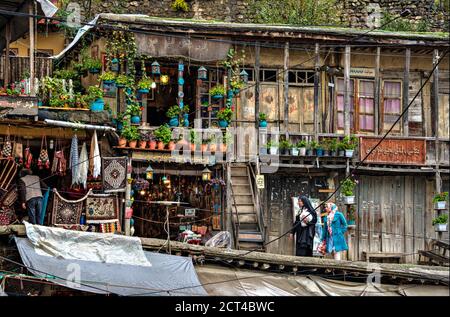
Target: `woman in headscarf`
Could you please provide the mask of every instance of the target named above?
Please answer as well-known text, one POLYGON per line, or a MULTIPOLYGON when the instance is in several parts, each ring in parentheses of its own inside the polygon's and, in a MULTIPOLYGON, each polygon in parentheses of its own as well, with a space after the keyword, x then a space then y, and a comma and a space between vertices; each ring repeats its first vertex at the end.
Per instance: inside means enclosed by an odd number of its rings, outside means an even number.
POLYGON ((327 253, 333 254, 334 260, 341 260, 341 255, 342 251, 348 250, 348 247, 345 238, 344 234, 347 230, 347 223, 345 218, 343 214, 338 211, 337 207, 334 203, 328 202, 325 208, 327 215, 324 219, 324 229, 322 233, 322 245, 318 247, 327 253))
POLYGON ((299 213, 296 215, 296 219, 293 226, 292 234, 296 234, 296 256, 313 256, 313 247, 315 232, 315 225, 317 221, 317 214, 308 198, 305 196, 301 196, 298 202, 300 209, 299 213))

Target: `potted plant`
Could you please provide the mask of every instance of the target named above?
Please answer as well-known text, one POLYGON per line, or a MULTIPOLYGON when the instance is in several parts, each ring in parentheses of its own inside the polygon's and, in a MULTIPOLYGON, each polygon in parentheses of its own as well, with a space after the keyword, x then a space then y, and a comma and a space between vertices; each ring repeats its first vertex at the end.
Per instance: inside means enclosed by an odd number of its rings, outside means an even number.
POLYGON ((162 125, 154 131, 154 135, 158 143, 157 148, 158 146, 158 150, 163 150, 166 144, 167 146, 171 140, 172 134, 171 130, 167 124, 163 124, 165 125, 162 125))
POLYGON ((277 155, 278 149, 278 145, 277 143, 272 141, 268 141, 266 146, 269 150, 269 154, 272 155, 277 155))
POLYGON ((100 88, 96 86, 89 86, 88 91, 88 98, 90 102, 90 110, 94 112, 103 111, 104 109, 103 90, 100 88))
POLYGON ((327 138, 326 138, 324 139, 323 139, 321 143, 321 147, 323 150, 323 156, 329 156, 330 154, 330 142, 331 140, 327 138))
POLYGON ((299 150, 297 146, 297 143, 292 143, 291 146, 291 155, 294 156, 298 156, 299 154, 299 150))
POLYGON ((103 83, 107 84, 111 84, 115 82, 116 78, 116 74, 108 71, 109 72, 105 72, 99 76, 99 79, 103 81, 103 83))
POLYGON ((355 207, 352 205, 353 206, 349 206, 347 214, 347 224, 350 225, 355 225, 355 207))
POLYGON ((157 143, 155 139, 155 136, 154 136, 152 131, 149 135, 148 133, 148 146, 150 150, 155 150, 156 148, 157 143))
POLYGON ((176 127, 180 124, 179 123, 178 117, 180 113, 180 108, 178 105, 174 105, 170 107, 166 113, 166 115, 169 119, 170 117, 169 126, 172 127, 176 127))
POLYGON ((217 149, 217 142, 216 137, 213 133, 209 139, 209 150, 211 153, 215 153, 217 149))
POLYGON ((329 146, 330 156, 337 156, 337 152, 338 146, 337 140, 335 138, 331 138, 329 142, 329 146))
POLYGON ((306 148, 307 142, 304 140, 299 140, 301 141, 297 142, 296 146, 298 149, 300 157, 301 156, 305 156, 306 154, 306 148))
POLYGON ((322 143, 317 142, 314 144, 316 144, 315 148, 316 150, 316 154, 319 158, 320 157, 324 156, 324 144, 322 143))
POLYGON ((311 156, 315 155, 315 152, 318 146, 318 143, 316 141, 312 141, 307 144, 307 149, 306 154, 307 156, 311 156))
POLYGON ((147 143, 149 139, 148 135, 144 133, 140 133, 140 136, 138 145, 140 149, 145 149, 147 145, 147 143))
POLYGON ((219 99, 223 98, 224 94, 225 94, 225 90, 223 86, 221 85, 217 85, 213 87, 209 90, 210 97, 211 95, 213 99, 219 99))
POLYGON ((121 131, 121 133, 119 139, 118 146, 121 147, 126 147, 127 143, 127 139, 126 137, 128 133, 128 131, 124 131, 126 130, 122 128, 121 131))
POLYGON ((139 103, 135 101, 134 101, 127 105, 126 113, 130 116, 130 119, 131 123, 135 124, 139 124, 140 123, 141 107, 139 103))
POLYGON ((221 128, 225 128, 228 127, 228 126, 231 121, 232 115, 233 115, 233 111, 229 108, 225 107, 227 108, 223 108, 217 113, 217 117, 219 120, 219 125, 221 128))
POLYGON ((344 204, 355 204, 355 197, 353 192, 356 185, 356 182, 353 180, 349 178, 346 178, 341 185, 341 192, 343 196, 344 200, 344 204))
POLYGON ((191 152, 195 152, 196 150, 197 144, 201 143, 200 142, 200 138, 198 134, 194 130, 190 130, 190 137, 189 135, 190 141, 190 148, 191 152))
POLYGON ((122 134, 122 136, 126 138, 128 141, 129 147, 131 148, 135 148, 137 144, 137 142, 140 138, 140 135, 137 127, 135 126, 128 125, 123 129, 122 134))
POLYGON ((189 126, 189 107, 188 105, 184 105, 182 109, 180 111, 182 115, 182 126, 187 127, 189 126))
POLYGON ((358 140, 357 139, 354 135, 350 136, 345 136, 343 140, 344 147, 345 151, 345 156, 349 158, 353 157, 354 151, 357 145, 358 140))
POLYGON ((230 85, 230 87, 234 94, 238 94, 243 87, 244 87, 245 83, 242 81, 238 79, 239 80, 231 80, 230 85))
POLYGON ((338 154, 339 157, 345 157, 345 145, 342 141, 338 141, 340 142, 337 142, 337 146, 338 154))
POLYGON ((138 92, 141 93, 149 93, 150 89, 152 85, 152 80, 149 78, 145 76, 138 82, 138 92))
POLYGON ((435 228, 435 231, 438 232, 444 232, 448 230, 448 215, 446 214, 441 214, 441 215, 437 217, 432 220, 432 224, 435 228))
POLYGON ((102 64, 101 60, 92 58, 87 58, 85 61, 85 68, 87 68, 91 74, 95 74, 99 73, 102 68, 102 64))
POLYGON ((220 144, 220 150, 222 153, 226 153, 227 151, 228 145, 232 144, 233 140, 233 138, 232 134, 227 131, 224 136, 223 138, 223 142, 224 143, 220 144))
POLYGON ((117 75, 116 79, 115 77, 116 87, 119 88, 123 88, 127 86, 127 85, 131 83, 131 79, 125 75, 123 74, 119 75, 117 75))
POLYGON ((284 155, 289 155, 289 150, 291 149, 291 145, 289 141, 287 140, 281 140, 279 144, 279 148, 281 153, 279 154, 284 155))
POLYGON ((447 208, 446 204, 448 200, 448 192, 443 192, 435 195, 433 199, 433 203, 435 204, 435 208, 434 209, 442 210, 447 208))
POLYGON ((260 112, 259 115, 259 127, 266 128, 267 126, 267 119, 266 121, 267 115, 264 113, 260 112))

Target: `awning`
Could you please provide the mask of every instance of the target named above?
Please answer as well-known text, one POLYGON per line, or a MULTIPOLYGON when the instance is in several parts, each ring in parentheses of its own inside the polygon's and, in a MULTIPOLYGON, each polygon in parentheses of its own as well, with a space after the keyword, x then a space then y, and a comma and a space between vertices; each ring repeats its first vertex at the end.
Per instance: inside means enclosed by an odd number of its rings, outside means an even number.
POLYGON ((186 257, 176 256, 143 251, 139 238, 117 235, 76 231, 26 224, 28 238, 16 238, 16 243, 23 262, 34 275, 47 278, 54 283, 77 290, 101 294, 112 294, 134 296, 180 296, 207 295, 198 278, 191 259, 186 257))

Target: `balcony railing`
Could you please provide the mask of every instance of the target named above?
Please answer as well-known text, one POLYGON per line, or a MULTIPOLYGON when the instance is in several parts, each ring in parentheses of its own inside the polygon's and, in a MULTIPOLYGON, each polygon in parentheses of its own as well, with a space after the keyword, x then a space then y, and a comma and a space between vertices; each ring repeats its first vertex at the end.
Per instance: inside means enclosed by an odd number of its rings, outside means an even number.
MULTIPOLYGON (((17 82, 25 78, 30 72, 30 61, 29 57, 13 57, 9 57, 10 62, 8 71, 9 73, 9 82, 17 82)), ((49 58, 45 57, 35 57, 35 77, 40 79, 46 76, 51 76, 53 72, 53 60, 49 58)), ((0 81, 4 84, 5 76, 5 55, 2 55, 0 59, 0 81)))

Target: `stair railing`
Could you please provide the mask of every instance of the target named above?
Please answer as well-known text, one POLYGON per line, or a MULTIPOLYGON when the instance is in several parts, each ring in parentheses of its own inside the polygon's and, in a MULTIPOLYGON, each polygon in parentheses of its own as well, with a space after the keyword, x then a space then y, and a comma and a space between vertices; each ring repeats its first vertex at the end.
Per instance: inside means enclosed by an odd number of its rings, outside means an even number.
POLYGON ((234 213, 232 215, 232 222, 234 234, 233 234, 235 242, 236 249, 239 249, 239 236, 240 224, 238 211, 233 188, 231 179, 230 178, 229 183, 231 191, 231 195, 233 200, 232 207, 232 212, 234 209, 234 213), (236 220, 235 221, 233 215, 234 214, 236 218, 236 220))
POLYGON ((265 241, 266 226, 262 209, 260 204, 260 200, 259 189, 257 188, 256 181, 256 174, 251 163, 247 163, 247 168, 250 173, 248 173, 249 182, 251 189, 253 202, 255 207, 259 230, 261 231, 261 234, 264 241, 265 241))

